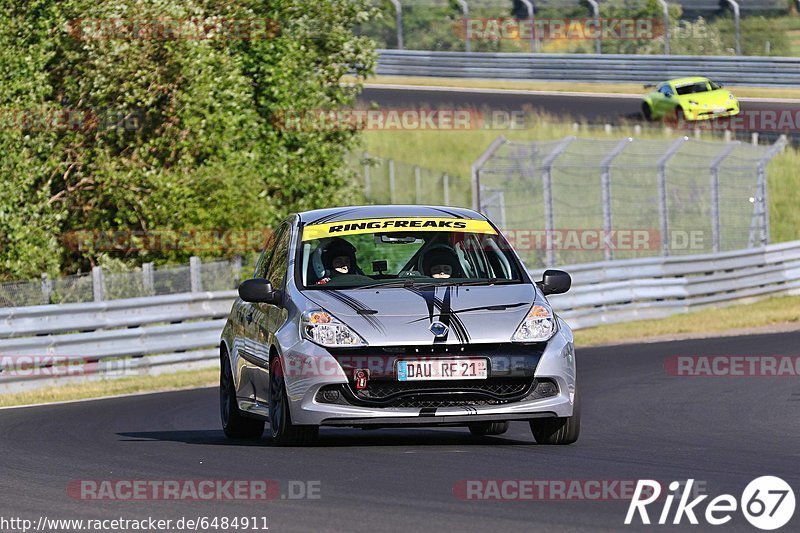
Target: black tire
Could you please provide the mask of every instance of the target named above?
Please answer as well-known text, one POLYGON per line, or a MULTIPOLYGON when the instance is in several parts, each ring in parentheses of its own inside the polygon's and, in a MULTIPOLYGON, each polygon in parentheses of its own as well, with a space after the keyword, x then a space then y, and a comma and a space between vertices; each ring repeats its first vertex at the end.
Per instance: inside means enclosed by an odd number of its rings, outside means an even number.
POLYGON ((270 393, 269 404, 271 436, 274 445, 292 447, 313 445, 317 439, 319 431, 319 426, 296 425, 292 423, 280 357, 274 357, 270 364, 270 393))
POLYGON ((481 422, 470 424, 468 427, 473 436, 492 436, 501 435, 507 432, 510 424, 507 422, 481 422))
POLYGON ((642 113, 646 121, 651 121, 653 120, 652 111, 652 107, 647 102, 643 102, 642 105, 642 113))
POLYGON ((685 128, 687 124, 684 112, 682 108, 679 105, 674 111, 668 118, 666 122, 669 126, 677 128, 685 128))
POLYGON ((254 439, 260 438, 263 434, 265 422, 258 419, 245 417, 241 412, 236 401, 236 393, 229 359, 225 353, 221 358, 220 379, 220 408, 223 431, 228 438, 239 439, 243 438, 254 439))
POLYGON ((577 441, 580 433, 580 396, 576 393, 573 408, 573 415, 569 417, 549 418, 534 419, 529 422, 532 433, 535 439, 538 444, 563 445, 571 444, 577 441))

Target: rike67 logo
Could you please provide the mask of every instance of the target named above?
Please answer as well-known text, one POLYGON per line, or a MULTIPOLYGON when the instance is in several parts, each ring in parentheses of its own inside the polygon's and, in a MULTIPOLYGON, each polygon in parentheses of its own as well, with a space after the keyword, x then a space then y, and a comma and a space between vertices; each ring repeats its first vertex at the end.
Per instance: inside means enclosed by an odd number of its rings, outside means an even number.
MULTIPOLYGON (((674 481, 669 484, 669 492, 663 500, 663 506, 656 523, 662 525, 669 523, 672 514, 672 524, 679 525, 685 517, 689 524, 698 525, 698 515, 708 524, 716 526, 728 523, 739 507, 748 522, 755 527, 762 530, 775 530, 787 524, 793 516, 796 502, 794 493, 790 485, 780 478, 773 476, 762 476, 751 481, 744 490, 739 501, 731 494, 723 494, 715 497, 706 503, 705 512, 701 513, 701 504, 709 495, 699 495, 690 500, 694 479, 689 479, 685 484, 685 489, 681 490, 682 483, 674 481), (679 500, 673 514, 672 506, 677 494, 679 500)), ((629 526, 637 515, 642 524, 651 524, 651 520, 647 507, 661 498, 661 483, 653 480, 638 480, 624 523, 629 526)))

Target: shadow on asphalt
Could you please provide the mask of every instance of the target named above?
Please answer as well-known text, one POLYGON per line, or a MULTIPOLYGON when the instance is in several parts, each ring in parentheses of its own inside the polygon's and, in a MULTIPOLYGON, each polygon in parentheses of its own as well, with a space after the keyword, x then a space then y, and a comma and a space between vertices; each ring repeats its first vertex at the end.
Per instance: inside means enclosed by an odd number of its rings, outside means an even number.
MULTIPOLYGON (((533 438, 522 440, 505 436, 479 437, 473 436, 464 428, 442 430, 420 429, 411 428, 407 430, 386 429, 368 430, 352 429, 348 430, 332 429, 321 430, 319 439, 315 447, 396 446, 413 446, 530 445, 534 444, 533 438)), ((174 430, 169 431, 127 432, 118 433, 121 442, 177 442, 191 444, 229 446, 271 446, 271 440, 268 436, 258 439, 227 439, 221 430, 174 430)))

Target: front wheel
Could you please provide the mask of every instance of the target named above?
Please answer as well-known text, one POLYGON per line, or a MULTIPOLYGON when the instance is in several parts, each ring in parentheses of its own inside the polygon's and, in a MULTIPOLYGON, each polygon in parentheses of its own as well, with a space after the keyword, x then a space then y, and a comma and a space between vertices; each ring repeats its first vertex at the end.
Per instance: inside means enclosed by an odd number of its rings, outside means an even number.
POLYGON ((529 422, 532 433, 535 439, 538 444, 565 445, 571 444, 577 441, 580 433, 580 403, 579 396, 576 389, 572 416, 568 417, 534 419, 529 422))
POLYGON ((645 101, 642 105, 642 113, 646 121, 653 121, 652 107, 646 102, 645 101))
POLYGON ((251 438, 256 439, 262 436, 265 424, 263 420, 245 417, 240 410, 237 403, 236 394, 230 362, 226 354, 221 358, 220 381, 220 402, 221 418, 224 434, 230 438, 251 438))
POLYGON ((279 357, 275 357, 270 364, 270 391, 269 406, 271 435, 274 444, 278 446, 310 446, 317 440, 319 430, 318 426, 296 425, 292 424, 281 361, 279 357))

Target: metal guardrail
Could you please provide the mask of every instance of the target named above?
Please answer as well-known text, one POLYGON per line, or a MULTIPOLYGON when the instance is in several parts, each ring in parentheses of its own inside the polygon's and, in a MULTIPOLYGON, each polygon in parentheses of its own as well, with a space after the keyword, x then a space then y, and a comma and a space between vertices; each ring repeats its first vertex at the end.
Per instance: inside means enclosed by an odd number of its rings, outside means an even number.
POLYGON ((639 259, 561 266, 573 276, 573 288, 568 294, 551 297, 551 304, 576 329, 611 323, 651 318, 659 318, 699 308, 750 298, 783 293, 800 293, 800 240, 753 249, 704 255, 639 259))
MULTIPOLYGON (((148 374, 217 365, 219 334, 237 292, 223 291, 211 293, 192 293, 94 303, 37 306, 0 310, 0 393, 46 386, 70 380, 90 380, 144 373, 148 374), (61 363, 73 361, 81 363, 73 376, 59 376, 55 368, 42 368, 51 363, 53 358, 61 363), (8 372, 8 366, 15 360, 23 360, 30 368, 21 372, 8 372)), ((569 293, 550 297, 554 308, 576 329, 611 323, 666 316, 695 308, 768 295, 800 292, 800 240, 747 250, 695 256, 636 259, 563 266, 573 277, 573 288, 569 293)))
POLYGON ((609 82, 652 83, 678 77, 704 75, 726 85, 750 85, 784 87, 800 87, 800 58, 780 57, 760 57, 637 55, 484 53, 379 50, 377 74, 382 75, 446 77, 579 82, 609 82))
POLYGON ((66 381, 101 379, 105 377, 128 377, 132 375, 153 374, 214 365, 219 357, 218 346, 220 333, 237 293, 232 290, 213 292, 200 292, 86 303, 48 305, 0 309, 0 392, 9 392, 46 386, 66 381))

